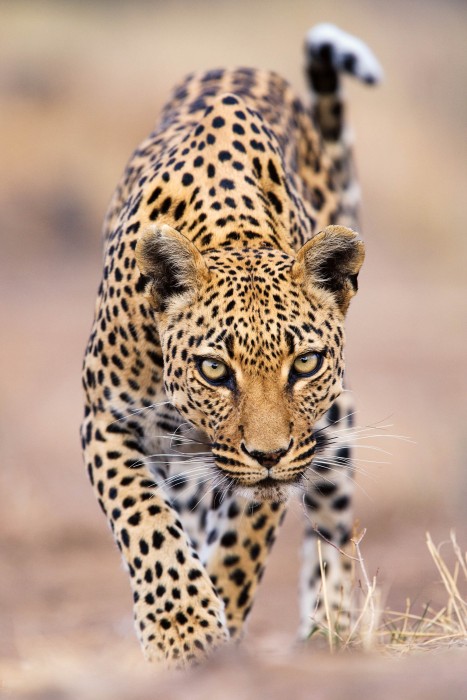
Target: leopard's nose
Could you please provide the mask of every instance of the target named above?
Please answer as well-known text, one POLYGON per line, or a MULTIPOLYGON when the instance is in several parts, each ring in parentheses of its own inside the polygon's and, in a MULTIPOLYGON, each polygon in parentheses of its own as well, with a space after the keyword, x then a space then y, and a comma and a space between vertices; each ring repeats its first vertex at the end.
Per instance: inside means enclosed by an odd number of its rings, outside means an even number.
POLYGON ((290 448, 291 442, 286 449, 281 449, 271 452, 264 452, 256 450, 249 450, 243 442, 242 447, 243 451, 256 461, 263 467, 270 468, 278 464, 279 461, 286 455, 290 448))

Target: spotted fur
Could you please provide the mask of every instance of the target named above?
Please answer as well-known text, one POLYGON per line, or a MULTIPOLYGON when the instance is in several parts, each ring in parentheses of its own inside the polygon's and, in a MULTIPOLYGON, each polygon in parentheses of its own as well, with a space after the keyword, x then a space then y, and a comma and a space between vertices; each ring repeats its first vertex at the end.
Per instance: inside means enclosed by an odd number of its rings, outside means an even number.
MULTIPOLYGON (((113 198, 105 223, 105 263, 83 374, 87 402, 81 437, 89 476, 127 566, 132 585, 136 627, 146 658, 181 667, 205 657, 214 648, 240 635, 290 495, 298 492, 307 514, 302 575, 302 636, 306 637, 323 615, 320 598, 321 580, 316 553, 316 538, 322 535, 333 608, 348 613, 348 563, 332 545, 345 549, 350 539, 351 466, 349 448, 338 436, 349 427, 353 410, 343 389, 344 315, 357 287, 357 276, 364 257, 363 243, 351 228, 356 222, 355 186, 349 146, 343 130, 343 106, 337 87, 345 36, 337 30, 330 44, 329 33, 317 31, 307 39, 307 66, 314 103, 306 109, 285 80, 275 74, 251 69, 221 70, 190 76, 175 91, 153 133, 136 149, 113 198), (205 357, 227 369, 222 382, 212 381, 201 372, 205 357), (304 377, 294 369, 296 358, 312 353, 317 363, 312 375, 304 377)), ((352 60, 343 61, 351 73, 352 60)), ((362 68, 357 55, 352 65, 362 68)))

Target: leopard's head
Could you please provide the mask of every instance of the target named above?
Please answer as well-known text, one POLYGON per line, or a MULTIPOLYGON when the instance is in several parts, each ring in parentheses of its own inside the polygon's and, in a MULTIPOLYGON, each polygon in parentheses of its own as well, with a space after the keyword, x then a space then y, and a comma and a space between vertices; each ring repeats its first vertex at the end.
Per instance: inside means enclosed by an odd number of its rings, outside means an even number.
POLYGON ((156 315, 164 356, 164 378, 168 397, 187 420, 205 433, 211 444, 216 467, 226 478, 225 482, 251 498, 281 500, 287 498, 290 488, 305 477, 315 451, 314 426, 341 393, 344 368, 344 319, 350 300, 357 290, 357 276, 364 258, 364 245, 355 232, 341 226, 331 226, 316 235, 293 256, 269 247, 246 249, 225 248, 201 253, 186 237, 167 225, 146 228, 136 250, 138 266, 147 279, 145 294, 156 315))

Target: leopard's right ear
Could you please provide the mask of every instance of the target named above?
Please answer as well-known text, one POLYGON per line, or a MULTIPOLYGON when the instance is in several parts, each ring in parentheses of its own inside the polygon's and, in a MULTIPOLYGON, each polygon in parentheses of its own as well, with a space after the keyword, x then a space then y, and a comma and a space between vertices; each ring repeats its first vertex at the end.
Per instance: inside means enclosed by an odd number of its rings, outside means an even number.
POLYGON ((182 301, 187 304, 194 299, 202 283, 209 280, 209 270, 200 252, 185 236, 166 224, 160 226, 152 225, 146 228, 136 246, 136 260, 140 271, 147 279, 145 290, 146 297, 157 312, 166 312, 173 301, 182 301))

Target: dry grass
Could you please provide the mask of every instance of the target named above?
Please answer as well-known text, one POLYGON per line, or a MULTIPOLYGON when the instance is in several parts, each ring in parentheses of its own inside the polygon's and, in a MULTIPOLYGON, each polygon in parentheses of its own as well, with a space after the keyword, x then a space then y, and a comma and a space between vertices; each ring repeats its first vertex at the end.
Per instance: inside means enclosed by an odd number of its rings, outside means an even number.
MULTIPOLYGON (((352 558, 360 574, 358 582, 358 595, 363 601, 359 608, 354 611, 354 620, 350 627, 350 631, 343 632, 334 622, 329 612, 328 597, 325 583, 322 591, 324 606, 326 613, 326 623, 317 629, 328 641, 330 652, 359 648, 368 651, 374 651, 398 655, 405 655, 411 652, 438 651, 454 647, 467 649, 467 601, 461 590, 467 583, 467 553, 463 553, 457 542, 455 532, 451 531, 449 540, 437 546, 433 543, 430 533, 426 533, 426 544, 443 586, 445 602, 438 610, 428 602, 420 613, 414 612, 411 600, 407 599, 405 608, 402 612, 388 609, 382 610, 380 602, 381 597, 376 578, 370 579, 368 575, 361 549, 361 545, 365 531, 353 539, 355 554, 352 558), (440 551, 450 544, 450 553, 440 551), (448 566, 447 557, 453 558, 453 564, 448 566)), ((321 571, 324 566, 321 554, 321 547, 318 543, 321 571)))

